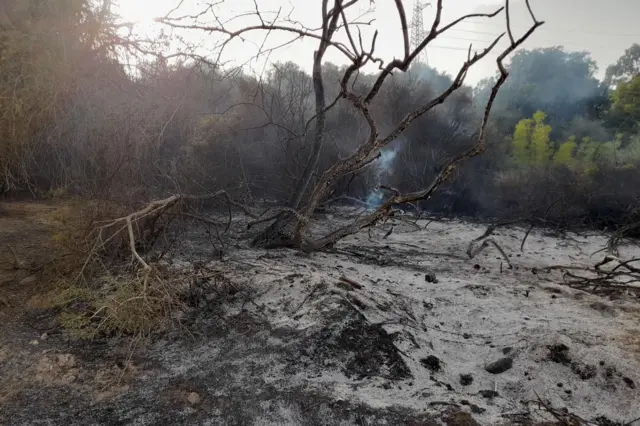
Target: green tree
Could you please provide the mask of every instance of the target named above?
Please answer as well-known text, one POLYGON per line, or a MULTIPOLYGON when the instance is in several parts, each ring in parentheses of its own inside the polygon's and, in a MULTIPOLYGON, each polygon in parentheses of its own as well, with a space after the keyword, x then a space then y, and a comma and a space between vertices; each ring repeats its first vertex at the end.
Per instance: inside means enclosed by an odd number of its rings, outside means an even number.
MULTIPOLYGON (((592 119, 599 119, 602 113, 607 110, 609 100, 606 87, 602 86, 596 76, 597 65, 588 52, 568 52, 560 46, 528 50, 523 49, 514 53, 509 65, 510 76, 498 94, 492 114, 496 122, 508 121, 503 128, 510 132, 520 117, 530 117, 538 110, 545 111, 549 116, 547 120, 554 130, 552 137, 558 137, 575 117, 583 116, 592 119)), ((495 81, 495 77, 480 82, 475 89, 476 98, 481 106, 489 96, 491 84, 495 81)))
POLYGON ((553 157, 553 161, 555 165, 571 167, 575 166, 577 162, 574 156, 574 154, 577 148, 577 145, 575 136, 571 136, 568 140, 559 146, 556 152, 553 157))
POLYGON ((538 111, 533 114, 533 119, 522 119, 516 125, 512 139, 513 149, 513 155, 518 164, 539 165, 545 164, 549 160, 552 150, 551 151, 550 134, 553 128, 549 125, 545 124, 546 115, 543 111, 538 111))
POLYGON ((624 147, 620 149, 620 158, 622 163, 622 167, 627 168, 637 167, 640 162, 640 135, 633 135, 624 147))
POLYGON ((610 168, 619 166, 621 162, 620 153, 621 141, 622 140, 618 139, 616 140, 598 144, 594 153, 594 161, 597 168, 605 167, 606 168, 610 168))
POLYGON ((613 124, 621 131, 631 132, 637 129, 640 122, 640 73, 625 81, 620 81, 615 89, 612 93, 612 105, 609 114, 613 124))
POLYGON ((547 162, 551 154, 550 138, 550 134, 552 130, 551 126, 544 123, 546 116, 545 112, 538 111, 533 115, 534 125, 531 136, 530 148, 531 152, 531 159, 534 164, 543 164, 547 162))
POLYGON ((596 171, 597 169, 595 162, 595 158, 599 144, 588 137, 584 137, 581 141, 577 149, 576 158, 587 174, 590 174, 596 171))
POLYGON ((624 54, 620 57, 616 63, 608 67, 606 71, 605 82, 609 85, 617 86, 619 83, 628 81, 640 74, 640 44, 635 43, 632 46, 625 50, 624 54))
POLYGON ((522 119, 516 125, 513 137, 513 155, 517 162, 521 164, 528 164, 530 161, 530 150, 529 152, 530 138, 534 123, 534 119, 522 119))

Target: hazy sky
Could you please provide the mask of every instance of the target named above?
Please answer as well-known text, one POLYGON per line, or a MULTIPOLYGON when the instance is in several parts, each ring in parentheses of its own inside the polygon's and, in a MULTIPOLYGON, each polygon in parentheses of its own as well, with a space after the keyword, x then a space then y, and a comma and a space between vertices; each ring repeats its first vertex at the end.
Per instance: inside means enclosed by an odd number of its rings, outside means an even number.
MULTIPOLYGON (((563 45, 567 51, 589 51, 598 63, 600 76, 632 43, 640 43, 640 28, 637 23, 640 12, 640 0, 531 0, 531 4, 539 20, 543 20, 547 23, 535 33, 523 47, 530 48, 563 45)), ((436 39, 427 51, 428 64, 453 75, 465 58, 469 43, 479 49, 488 45, 491 40, 505 29, 504 13, 493 19, 473 18, 436 39)), ((222 60, 245 64, 255 72, 260 72, 267 62, 291 60, 308 70, 312 63, 313 50, 318 44, 313 40, 299 41, 264 56, 259 60, 250 61, 264 41, 266 33, 254 33, 244 42, 238 40, 227 47, 222 60)), ((393 0, 374 0, 374 11, 364 16, 363 20, 376 19, 370 27, 363 27, 365 45, 369 44, 372 29, 378 29, 377 55, 389 60, 402 55, 400 24, 393 0)), ((279 10, 282 17, 287 15, 309 27, 319 26, 320 0, 256 0, 266 20, 279 10)), ((140 21, 140 31, 148 31, 150 27, 148 19, 165 13, 179 3, 179 0, 119 0, 121 13, 128 19, 140 21)), ((458 0, 444 0, 443 24, 467 13, 491 11, 503 5, 504 1, 458 0)), ((255 10, 254 0, 225 0, 216 9, 221 17, 227 18, 255 10)), ((524 0, 511 0, 514 37, 522 34, 530 23, 524 0)), ((469 74, 467 82, 474 83, 494 72, 496 53, 483 61, 469 74)), ((202 44, 204 49, 215 45, 216 37, 200 32, 191 32, 185 37, 202 44)), ((182 6, 175 15, 193 14, 203 8, 201 0, 183 0, 182 6)), ((282 34, 270 34, 264 46, 275 47, 287 41, 292 37, 282 34)), ((247 24, 260 22, 254 17, 237 19, 228 25, 228 29, 236 29, 247 24)), ((430 27, 434 14, 434 7, 426 7, 423 12, 425 29, 430 27)), ((326 59, 339 63, 345 63, 342 55, 333 51, 326 59)), ((410 19, 415 0, 405 0, 404 4, 410 19)), ((366 9, 352 11, 350 16, 355 17, 366 9)), ((361 0, 363 7, 369 7, 370 0, 361 0)), ((203 18, 201 23, 211 23, 211 19, 203 18)))

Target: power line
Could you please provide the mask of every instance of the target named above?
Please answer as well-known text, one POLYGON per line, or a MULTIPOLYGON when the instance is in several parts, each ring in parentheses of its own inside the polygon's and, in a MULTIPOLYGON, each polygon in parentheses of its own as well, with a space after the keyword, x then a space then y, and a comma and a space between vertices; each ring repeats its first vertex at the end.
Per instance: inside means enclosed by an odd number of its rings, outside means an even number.
MULTIPOLYGON (((430 45, 427 45, 426 49, 432 48, 441 49, 452 50, 465 51, 465 52, 469 50, 468 47, 452 46, 444 46, 434 45, 428 44, 430 45)), ((489 52, 489 55, 496 54, 493 52, 489 52)))
MULTIPOLYGON (((601 35, 617 37, 617 36, 626 37, 635 37, 640 38, 640 33, 616 33, 596 31, 588 31, 573 29, 560 29, 550 28, 547 26, 543 26, 536 31, 547 32, 554 32, 575 33, 586 34, 601 35)), ((464 23, 479 25, 493 25, 495 21, 490 22, 474 21, 469 21, 465 20, 464 23)), ((512 27, 519 28, 528 28, 531 26, 522 25, 518 25, 512 24, 512 27)), ((494 35, 499 35, 497 34, 491 34, 494 35)))
POLYGON ((480 34, 489 35, 496 37, 502 34, 500 33, 496 33, 480 31, 464 29, 454 28, 452 28, 447 31, 456 31, 472 33, 480 34))
MULTIPOLYGON (((570 43, 554 41, 544 40, 539 41, 547 43, 550 45, 571 46, 582 49, 593 48, 601 48, 603 49, 608 48, 611 46, 597 45, 592 45, 588 46, 581 45, 574 43, 570 43)), ((449 39, 466 41, 475 42, 487 43, 491 43, 495 40, 487 40, 470 38, 460 37, 448 35, 442 35, 437 38, 445 38, 449 39)), ((452 28, 448 31, 460 31, 468 33, 481 34, 492 35, 497 36, 500 34, 496 34, 471 30, 455 29, 452 28)))

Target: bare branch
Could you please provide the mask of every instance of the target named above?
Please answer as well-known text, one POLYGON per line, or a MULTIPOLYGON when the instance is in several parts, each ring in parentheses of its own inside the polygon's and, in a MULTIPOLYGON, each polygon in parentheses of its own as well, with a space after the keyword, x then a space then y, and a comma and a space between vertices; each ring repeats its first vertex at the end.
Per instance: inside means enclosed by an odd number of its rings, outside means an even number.
POLYGON ((507 30, 511 44, 513 45, 515 42, 515 40, 512 33, 510 21, 510 0, 506 0, 506 8, 505 12, 506 18, 506 22, 507 30))
POLYGON ((317 29, 309 29, 290 20, 286 23, 277 20, 267 21, 254 0, 254 15, 259 23, 232 30, 218 20, 216 25, 208 26, 195 23, 190 25, 166 17, 159 21, 176 28, 197 29, 227 36, 220 46, 220 52, 232 40, 251 32, 264 31, 268 35, 275 31, 295 34, 295 39, 309 37, 319 41, 313 60, 312 80, 315 99, 315 114, 305 125, 303 136, 312 122, 316 125, 310 153, 287 206, 275 216, 276 222, 269 228, 269 232, 282 230, 283 225, 294 223, 293 240, 285 243, 311 250, 323 247, 359 229, 370 226, 389 215, 395 205, 427 199, 464 161, 485 151, 485 135, 488 118, 498 91, 508 76, 503 60, 527 39, 543 23, 537 21, 526 1, 534 25, 521 37, 515 40, 511 27, 509 0, 501 7, 490 13, 472 13, 464 15, 446 24, 441 25, 444 0, 437 0, 435 17, 430 30, 419 45, 411 49, 409 42, 409 29, 404 3, 400 0, 394 0, 403 42, 403 56, 388 62, 374 56, 378 32, 374 32, 369 50, 365 49, 358 21, 349 21, 345 10, 357 4, 360 0, 321 0, 321 26, 317 29), (470 69, 494 50, 504 35, 508 33, 510 44, 498 57, 497 64, 500 75, 492 89, 482 117, 475 145, 461 154, 451 157, 428 186, 417 191, 404 194, 394 190, 389 198, 376 210, 327 236, 315 241, 309 239, 306 234, 310 219, 317 206, 326 200, 335 184, 344 176, 362 169, 379 157, 381 150, 399 137, 411 123, 445 101, 463 85, 470 69), (377 96, 387 78, 396 70, 406 72, 414 59, 436 38, 460 23, 471 18, 494 18, 506 8, 507 30, 492 41, 488 47, 474 53, 469 45, 467 58, 448 88, 401 119, 389 133, 381 137, 375 120, 370 110, 370 104, 377 96), (317 169, 324 140, 327 113, 341 98, 347 99, 367 123, 368 135, 352 154, 336 162, 321 175, 310 193, 308 189, 313 176, 317 175, 317 169), (340 93, 327 107, 322 69, 323 58, 329 48, 335 48, 351 61, 340 80, 340 93), (362 67, 369 62, 378 63, 381 70, 374 82, 364 94, 357 93, 353 86, 362 67), (346 44, 335 39, 336 32, 344 27, 346 44), (357 30, 357 42, 353 28, 354 24, 357 30))
MULTIPOLYGON (((394 205, 413 202, 429 198, 433 193, 464 161, 484 152, 485 148, 486 127, 492 107, 499 90, 508 77, 508 73, 503 64, 504 59, 526 40, 544 22, 538 22, 532 14, 534 23, 525 34, 505 49, 496 60, 500 75, 493 87, 485 108, 476 143, 473 147, 463 153, 451 158, 434 179, 429 186, 421 190, 406 194, 393 196, 383 203, 376 211, 345 226, 324 237, 314 241, 308 241, 305 246, 306 251, 321 248, 357 231, 376 223, 388 215, 394 205)), ((372 127, 372 133, 369 140, 359 148, 358 152, 343 162, 335 165, 326 173, 329 177, 320 184, 329 186, 331 182, 330 175, 340 175, 342 171, 357 166, 359 158, 366 154, 369 149, 376 149, 384 146, 399 136, 409 123, 420 115, 414 112, 407 117, 385 138, 380 141, 375 140, 375 124, 368 114, 367 107, 361 108, 363 114, 372 127)), ((490 51, 497 43, 501 35, 486 49, 480 54, 476 54, 463 65, 452 85, 440 96, 421 107, 419 111, 423 113, 441 103, 461 85, 470 66, 490 51)), ((437 28, 439 11, 433 28, 437 28)), ((311 212, 309 208, 304 214, 308 216, 311 212)), ((442 8, 440 0, 438 8, 442 8)), ((356 105, 361 105, 354 99, 356 105)), ((316 194, 320 199, 321 195, 316 194)))
MULTIPOLYGON (((396 69, 406 71, 412 62, 428 44, 432 41, 439 35, 465 20, 470 18, 481 17, 494 17, 501 12, 504 8, 502 7, 492 13, 486 14, 469 14, 459 18, 439 29, 442 14, 443 0, 438 0, 436 14, 431 30, 419 46, 418 46, 401 60, 396 59, 387 64, 380 75, 365 98, 364 103, 369 104, 375 98, 386 78, 396 69)), ((404 7, 400 1, 395 1, 400 14, 404 14, 404 7)), ((407 27, 403 26, 403 39, 408 39, 408 31, 407 27)))

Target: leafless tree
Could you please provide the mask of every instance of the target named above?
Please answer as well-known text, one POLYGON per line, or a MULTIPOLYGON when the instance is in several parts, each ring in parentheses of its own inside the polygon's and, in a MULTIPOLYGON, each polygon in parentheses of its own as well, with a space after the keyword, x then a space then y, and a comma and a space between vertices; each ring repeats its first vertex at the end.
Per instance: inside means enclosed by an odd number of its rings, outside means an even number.
MULTIPOLYGON (((485 152, 485 129, 495 97, 508 75, 503 63, 506 57, 526 41, 543 22, 537 20, 527 0, 526 4, 532 20, 530 28, 519 38, 514 37, 510 22, 509 0, 505 0, 505 5, 491 13, 474 13, 466 15, 442 25, 443 0, 437 0, 435 7, 435 18, 428 33, 416 49, 411 49, 409 29, 404 1, 394 0, 397 16, 400 22, 403 47, 400 59, 386 61, 376 55, 377 29, 367 45, 363 39, 361 27, 372 23, 362 23, 348 17, 356 7, 365 4, 367 0, 321 0, 321 25, 319 29, 306 28, 295 22, 277 17, 268 21, 255 2, 256 10, 251 14, 256 23, 233 29, 217 17, 215 25, 200 25, 190 16, 175 17, 170 14, 159 20, 165 24, 177 28, 205 31, 223 36, 220 52, 233 40, 254 32, 283 32, 293 35, 294 39, 309 38, 317 40, 318 46, 313 55, 312 77, 315 106, 313 133, 310 152, 286 207, 273 218, 273 222, 255 243, 271 246, 292 246, 308 251, 321 249, 349 235, 374 224, 388 216, 396 205, 428 199, 439 186, 466 160, 485 152), (334 186, 343 178, 370 165, 379 158, 380 151, 399 137, 413 121, 444 102, 463 85, 469 69, 491 52, 506 33, 509 45, 498 55, 497 62, 500 75, 492 88, 473 146, 464 152, 450 158, 429 184, 417 191, 406 193, 392 190, 387 198, 377 209, 326 235, 313 236, 310 230, 313 212, 331 193, 334 186), (395 72, 406 72, 413 61, 433 40, 469 18, 494 18, 505 12, 506 30, 485 49, 473 53, 470 45, 467 57, 449 87, 405 116, 382 136, 380 126, 372 114, 372 104, 381 91, 384 83, 395 72), (337 161, 315 179, 323 145, 326 139, 326 122, 328 113, 342 99, 346 99, 368 124, 368 134, 351 154, 337 161), (323 61, 330 48, 340 53, 350 62, 341 77, 339 95, 334 99, 327 99, 323 77, 323 61), (355 90, 354 82, 367 64, 377 64, 380 70, 373 82, 364 90, 355 90), (344 34, 341 41, 338 34, 344 34)), ((207 12, 214 14, 220 3, 207 6, 207 12)))

